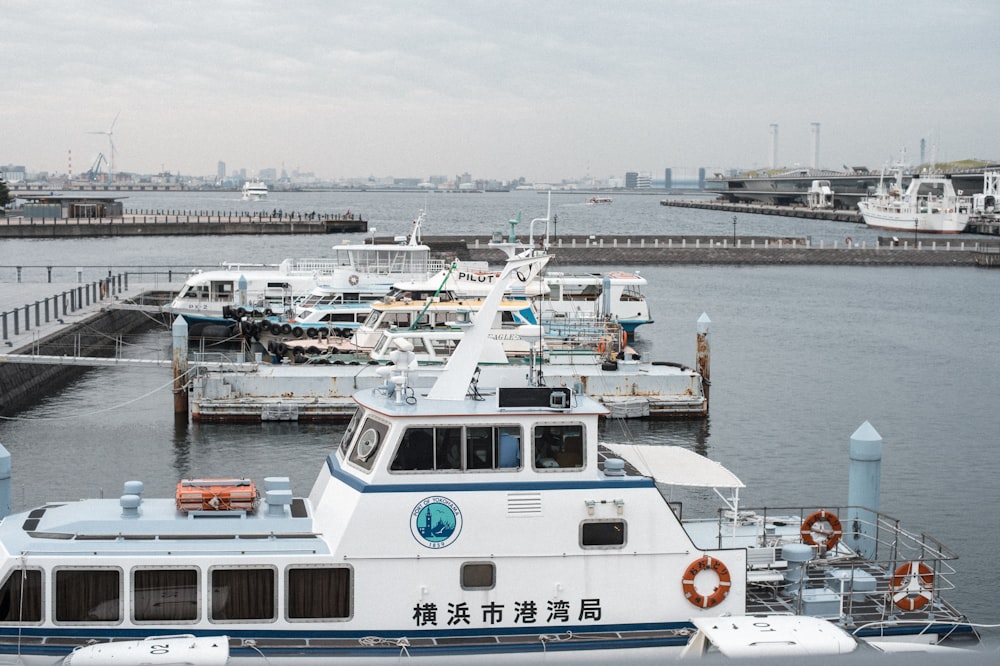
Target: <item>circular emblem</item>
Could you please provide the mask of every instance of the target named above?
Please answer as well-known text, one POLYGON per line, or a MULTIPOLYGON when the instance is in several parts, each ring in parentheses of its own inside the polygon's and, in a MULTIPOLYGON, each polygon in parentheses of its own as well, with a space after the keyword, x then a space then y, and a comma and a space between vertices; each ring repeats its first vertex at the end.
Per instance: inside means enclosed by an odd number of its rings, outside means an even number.
POLYGON ((447 498, 439 496, 433 496, 421 500, 414 508, 411 513, 410 523, 411 531, 417 542, 428 548, 437 549, 449 546, 458 538, 462 527, 462 515, 458 506, 447 498))
POLYGON ((359 276, 355 274, 353 274, 349 277, 348 281, 351 286, 356 286, 359 282, 359 276))

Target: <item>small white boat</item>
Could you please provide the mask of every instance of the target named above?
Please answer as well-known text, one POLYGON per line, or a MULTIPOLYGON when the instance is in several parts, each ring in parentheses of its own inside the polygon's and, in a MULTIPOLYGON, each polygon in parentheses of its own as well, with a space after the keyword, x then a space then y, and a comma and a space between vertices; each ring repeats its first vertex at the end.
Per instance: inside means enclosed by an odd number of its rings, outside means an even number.
POLYGON ((255 179, 250 181, 246 181, 242 188, 242 196, 243 200, 252 201, 259 201, 267 198, 268 194, 268 188, 267 184, 259 180, 255 179))
POLYGON ((184 316, 191 323, 231 324, 245 316, 262 317, 287 313, 297 299, 305 297, 319 284, 339 295, 342 301, 356 303, 374 300, 385 295, 394 283, 404 280, 424 279, 445 267, 446 261, 431 258, 431 249, 419 241, 423 213, 414 222, 409 237, 400 237, 400 242, 388 244, 345 243, 332 248, 332 256, 327 258, 289 258, 276 265, 225 263, 221 270, 199 271, 190 275, 168 308, 171 313, 184 316))
POLYGON ((62 666, 225 666, 229 663, 229 640, 227 636, 207 636, 197 637, 192 634, 161 636, 143 639, 96 643, 77 648, 63 659, 62 666))
POLYGON ((903 191, 903 167, 894 167, 894 178, 891 184, 886 183, 883 176, 875 192, 858 203, 859 210, 866 225, 870 227, 902 232, 956 234, 964 231, 968 223, 973 204, 972 198, 956 192, 950 178, 935 174, 920 174, 912 178, 903 191))
POLYGON ((613 200, 611 197, 596 196, 592 196, 587 201, 588 205, 601 204, 611 204, 613 200))

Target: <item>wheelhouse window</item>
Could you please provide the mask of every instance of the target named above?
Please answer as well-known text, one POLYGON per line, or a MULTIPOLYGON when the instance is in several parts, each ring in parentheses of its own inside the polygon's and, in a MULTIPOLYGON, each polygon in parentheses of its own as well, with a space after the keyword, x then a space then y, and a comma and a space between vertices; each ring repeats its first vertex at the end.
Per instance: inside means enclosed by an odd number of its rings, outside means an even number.
POLYGON ((461 573, 461 585, 462 589, 470 590, 481 589, 493 589, 496 583, 495 566, 492 562, 471 562, 462 564, 461 573))
POLYGON ((581 547, 586 548, 612 548, 624 546, 626 539, 626 522, 622 520, 600 520, 596 521, 588 521, 581 524, 581 547))
POLYGON ((218 568, 211 571, 211 620, 216 621, 255 620, 272 620, 276 618, 275 581, 275 571, 270 568, 250 568, 228 569, 218 568))
POLYGON ((358 431, 357 439, 350 454, 349 461, 367 470, 371 470, 388 429, 386 425, 368 417, 358 431))
POLYGON ((404 433, 389 468, 394 471, 443 471, 516 469, 520 466, 521 454, 521 428, 517 426, 486 426, 472 427, 453 426, 449 427, 416 427, 407 429, 404 433))
POLYGON ((363 411, 361 409, 357 409, 348 425, 342 438, 339 447, 341 454, 346 456, 358 426, 361 420, 363 411))
POLYGON ((313 620, 342 619, 350 617, 352 605, 352 570, 347 567, 294 567, 287 570, 287 616, 289 620, 313 620))
POLYGON ((55 621, 60 622, 116 622, 121 620, 121 575, 118 569, 60 569, 55 571, 54 583, 55 591, 55 621))
POLYGON ((42 606, 42 576, 39 570, 26 569, 12 570, 0 588, 0 622, 4 623, 15 622, 41 622, 42 606))
POLYGON ((197 569, 176 568, 178 569, 138 569, 133 571, 132 594, 133 619, 137 622, 186 622, 198 620, 199 614, 198 576, 197 569))
POLYGON ((584 429, 582 423, 562 426, 539 426, 534 429, 534 466, 539 469, 578 469, 583 467, 585 462, 584 449, 584 429))

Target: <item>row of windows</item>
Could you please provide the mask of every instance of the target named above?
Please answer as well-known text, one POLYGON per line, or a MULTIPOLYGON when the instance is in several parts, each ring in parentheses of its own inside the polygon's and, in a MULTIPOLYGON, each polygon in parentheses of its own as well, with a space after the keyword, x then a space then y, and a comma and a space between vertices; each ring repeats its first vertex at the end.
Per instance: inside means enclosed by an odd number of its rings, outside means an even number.
MULTIPOLYGON (((53 620, 58 623, 101 622, 121 622, 123 617, 122 571, 116 568, 60 568, 52 572, 53 620)), ((191 623, 199 621, 202 615, 198 568, 165 568, 132 570, 130 609, 132 622, 191 623)), ((277 619, 276 569, 269 567, 254 568, 213 568, 208 573, 211 592, 207 617, 211 621, 272 621, 277 619)), ((284 596, 285 618, 291 621, 346 619, 350 616, 352 599, 352 570, 346 567, 291 567, 286 572, 284 596)), ((42 571, 35 569, 14 570, 0 587, 0 622, 19 622, 33 623, 42 621, 43 589, 42 571)))
MULTIPOLYGON (((196 623, 202 618, 200 582, 201 571, 193 567, 138 568, 131 571, 130 614, 133 623, 196 623)), ((95 568, 60 568, 53 571, 51 582, 54 602, 53 619, 56 623, 118 623, 124 616, 122 580, 123 572, 115 567, 95 568)), ((219 568, 208 571, 210 594, 207 620, 215 622, 266 622, 278 619, 277 570, 272 567, 219 568)), ((351 567, 291 567, 286 570, 284 597, 284 618, 290 621, 344 620, 351 616, 353 601, 353 573, 351 567)), ((37 569, 13 570, 0 588, 0 623, 39 623, 43 616, 43 572, 37 569)), ((626 542, 626 522, 617 520, 588 520, 580 524, 580 546, 585 549, 623 547, 626 542)), ((460 585, 465 590, 490 590, 496 586, 496 565, 492 562, 465 562, 460 567, 460 585)))
MULTIPOLYGON (((523 466, 523 428, 518 425, 489 426, 411 427, 405 430, 389 464, 389 469, 396 472, 417 471, 515 470, 523 466)), ((533 467, 537 469, 581 469, 585 463, 584 428, 583 424, 534 426, 531 434, 533 467)), ((372 469, 388 427, 375 419, 369 419, 359 428, 359 412, 348 427, 340 446, 341 452, 346 455, 350 451, 349 460, 365 469, 372 469), (354 448, 350 449, 355 433, 359 433, 354 448)))

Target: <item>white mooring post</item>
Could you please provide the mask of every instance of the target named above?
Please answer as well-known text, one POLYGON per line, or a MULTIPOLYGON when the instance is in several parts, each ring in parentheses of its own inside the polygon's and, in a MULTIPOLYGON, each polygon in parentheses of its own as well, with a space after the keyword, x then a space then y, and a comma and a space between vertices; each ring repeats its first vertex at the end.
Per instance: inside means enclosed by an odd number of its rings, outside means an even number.
POLYGON ((11 513, 11 456, 7 449, 0 443, 0 520, 11 513))
POLYGON ((880 472, 882 453, 882 438, 869 422, 865 421, 852 435, 850 441, 850 461, 847 522, 844 526, 844 533, 850 535, 848 544, 866 559, 874 559, 876 547, 876 525, 880 499, 880 472))

